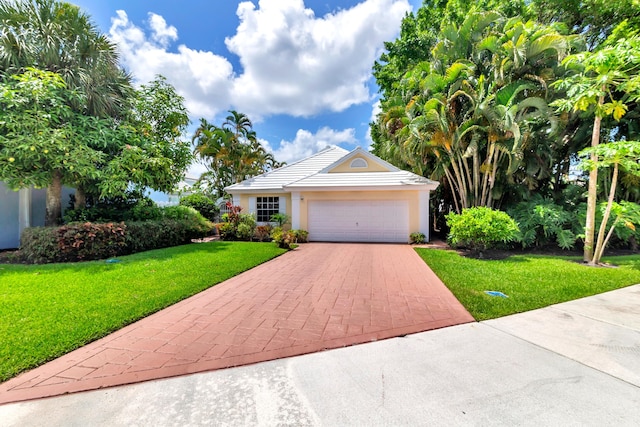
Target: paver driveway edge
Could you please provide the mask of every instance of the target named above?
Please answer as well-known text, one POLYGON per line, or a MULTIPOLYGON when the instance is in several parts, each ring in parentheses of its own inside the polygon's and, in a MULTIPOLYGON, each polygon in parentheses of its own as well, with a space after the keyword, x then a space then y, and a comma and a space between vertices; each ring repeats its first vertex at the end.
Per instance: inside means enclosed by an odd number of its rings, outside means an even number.
POLYGON ((124 328, 114 333, 0 385, 0 403, 32 399, 254 363, 404 335, 474 321, 471 316, 410 246, 381 244, 335 244, 309 243, 124 328))

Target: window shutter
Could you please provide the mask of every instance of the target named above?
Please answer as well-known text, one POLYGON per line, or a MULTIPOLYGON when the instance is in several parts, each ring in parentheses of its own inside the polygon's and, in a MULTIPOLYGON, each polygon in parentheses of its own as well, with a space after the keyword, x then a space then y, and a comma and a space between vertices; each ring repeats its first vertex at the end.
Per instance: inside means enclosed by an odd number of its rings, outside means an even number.
POLYGON ((286 197, 279 197, 279 213, 283 213, 286 214, 287 212, 286 201, 286 197))
POLYGON ((257 198, 255 197, 249 197, 249 212, 247 213, 253 214, 257 214, 257 198))

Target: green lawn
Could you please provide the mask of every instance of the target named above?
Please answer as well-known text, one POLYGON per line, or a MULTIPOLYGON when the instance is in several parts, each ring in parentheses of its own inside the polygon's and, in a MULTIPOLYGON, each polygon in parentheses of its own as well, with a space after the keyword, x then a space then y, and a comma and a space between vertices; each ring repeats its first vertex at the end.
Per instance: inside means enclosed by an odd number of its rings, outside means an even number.
POLYGON ((640 255, 608 257, 603 260, 619 267, 616 268, 589 267, 580 263, 578 258, 528 255, 514 255, 502 260, 482 260, 464 257, 454 251, 417 248, 417 252, 467 309, 476 320, 485 320, 543 307, 640 283, 640 255), (509 298, 488 296, 484 291, 498 291, 506 294, 509 298))
POLYGON ((16 265, 0 264, 0 382, 106 335, 124 326, 286 252, 273 244, 241 242, 211 242, 151 251, 118 258, 120 263, 94 262, 40 265, 16 265))

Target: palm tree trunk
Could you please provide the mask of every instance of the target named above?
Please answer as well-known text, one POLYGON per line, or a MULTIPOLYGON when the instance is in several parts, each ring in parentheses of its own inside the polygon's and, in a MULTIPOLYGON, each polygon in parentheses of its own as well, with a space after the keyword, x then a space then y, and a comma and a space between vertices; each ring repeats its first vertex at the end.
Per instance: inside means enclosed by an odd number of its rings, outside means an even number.
POLYGON ((448 168, 446 169, 445 170, 445 175, 450 184, 454 197, 453 196, 454 205, 456 212, 456 213, 460 214, 461 212, 460 206, 458 201, 458 197, 456 197, 456 193, 460 194, 459 193, 456 182, 448 168))
MULTIPOLYGON (((597 199, 597 183, 598 171, 594 166, 589 175, 587 207, 585 230, 585 236, 583 260, 591 264, 593 260, 594 250, 595 224, 595 218, 597 199)), ((596 147, 599 143, 599 137, 601 125, 601 118, 596 111, 592 135, 591 146, 596 147)), ((601 95, 598 101, 598 105, 597 110, 604 104, 604 95, 601 95)), ((591 160, 593 164, 597 163, 598 157, 595 153, 591 153, 591 160)), ((603 84, 602 93, 605 92, 606 87, 603 84)))
POLYGON ((603 253, 604 249, 604 240, 607 223, 611 212, 612 207, 616 189, 618 176, 618 165, 616 162, 614 165, 612 180, 608 199, 607 204, 603 218, 599 228, 598 236, 595 248, 595 251, 592 262, 590 264, 594 265, 599 263, 603 253))
POLYGON ((467 198, 466 189, 464 186, 464 182, 462 174, 458 167, 461 166, 457 163, 457 159, 454 157, 453 152, 449 151, 448 150, 448 154, 452 162, 450 163, 456 179, 458 190, 457 192, 460 203, 460 208, 463 209, 467 207, 467 198))
POLYGON ((61 220, 61 204, 62 182, 62 173, 59 171, 55 171, 51 182, 46 191, 46 203, 45 222, 45 226, 55 226, 60 224, 61 220))

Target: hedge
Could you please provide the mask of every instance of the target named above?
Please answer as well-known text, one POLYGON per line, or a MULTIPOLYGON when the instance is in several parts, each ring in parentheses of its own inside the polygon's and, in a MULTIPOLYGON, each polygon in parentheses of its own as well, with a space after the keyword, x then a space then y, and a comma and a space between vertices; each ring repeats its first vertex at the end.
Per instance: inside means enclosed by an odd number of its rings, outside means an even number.
POLYGON ((152 221, 119 223, 73 223, 58 227, 33 227, 25 229, 22 234, 19 259, 23 262, 34 263, 69 262, 103 259, 154 249, 180 245, 188 243, 193 239, 204 237, 210 234, 213 224, 193 220, 192 216, 186 215, 190 218, 173 219, 167 218, 152 221))

